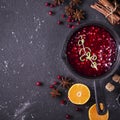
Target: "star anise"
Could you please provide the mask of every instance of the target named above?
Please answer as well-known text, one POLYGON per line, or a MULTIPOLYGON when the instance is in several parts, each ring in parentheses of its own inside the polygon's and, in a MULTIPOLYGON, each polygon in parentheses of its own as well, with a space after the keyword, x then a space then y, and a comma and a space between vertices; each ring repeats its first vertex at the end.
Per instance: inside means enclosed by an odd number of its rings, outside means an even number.
POLYGON ((54 0, 54 3, 57 5, 59 5, 63 3, 65 1, 63 0, 54 0))
POLYGON ((52 97, 62 96, 61 95, 61 93, 56 89, 52 89, 52 91, 50 93, 52 97))
POLYGON ((77 21, 81 21, 79 20, 84 19, 84 14, 83 10, 77 10, 77 8, 73 15, 73 18, 77 21))
POLYGON ((72 84, 72 81, 67 78, 62 77, 61 82, 60 80, 60 85, 64 88, 70 88, 72 84))
POLYGON ((70 5, 72 6, 79 5, 81 2, 81 0, 71 0, 70 5))
POLYGON ((73 6, 67 5, 69 6, 65 6, 65 12, 67 16, 69 16, 73 15, 74 11, 75 10, 71 7, 73 6))

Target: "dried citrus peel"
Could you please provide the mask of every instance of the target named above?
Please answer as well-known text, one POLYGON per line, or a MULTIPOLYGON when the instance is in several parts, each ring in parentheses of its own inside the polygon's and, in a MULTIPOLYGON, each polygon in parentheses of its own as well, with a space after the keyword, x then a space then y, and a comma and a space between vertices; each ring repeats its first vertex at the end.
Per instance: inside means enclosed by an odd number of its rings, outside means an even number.
POLYGON ((82 47, 79 52, 80 57, 80 61, 86 61, 82 58, 86 57, 86 60, 89 60, 91 63, 91 67, 96 69, 97 71, 98 67, 97 69, 97 64, 96 59, 97 61, 97 56, 95 55, 91 55, 91 49, 89 47, 85 47, 84 42, 85 44, 85 40, 84 37, 86 37, 81 35, 77 38, 79 38, 78 45, 78 46, 82 46, 82 47), (88 51, 87 52, 87 50, 88 50, 88 51))

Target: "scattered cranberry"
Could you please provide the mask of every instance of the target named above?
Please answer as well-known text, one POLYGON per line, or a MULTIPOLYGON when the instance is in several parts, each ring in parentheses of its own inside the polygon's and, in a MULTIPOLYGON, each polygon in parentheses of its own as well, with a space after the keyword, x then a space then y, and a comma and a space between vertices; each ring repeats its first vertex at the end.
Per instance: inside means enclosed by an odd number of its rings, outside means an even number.
POLYGON ((65 100, 61 100, 60 103, 61 105, 65 105, 66 103, 66 101, 65 100))
POLYGON ((63 22, 59 20, 57 22, 58 26, 59 25, 63 24, 63 22))
POLYGON ((54 88, 54 85, 50 85, 50 88, 54 88))
POLYGON ((52 8, 56 6, 53 4, 50 5, 51 9, 52 8))
POLYGON ((57 85, 59 83, 56 81, 54 81, 53 85, 57 85))
POLYGON ((75 22, 74 18, 73 20, 72 18, 71 22, 75 22))
POLYGON ((58 79, 60 80, 62 76, 58 75, 57 78, 58 79))
POLYGON ((75 27, 73 24, 71 28, 74 29, 75 27))
POLYGON ((67 16, 64 14, 62 14, 61 17, 64 18, 67 16))
POLYGON ((48 12, 49 15, 53 15, 53 12, 51 11, 48 12))
POLYGON ((67 22, 72 22, 71 18, 69 18, 68 17, 67 22))
POLYGON ((50 6, 50 3, 46 2, 45 5, 46 6, 50 6))
POLYGON ((67 114, 66 113, 66 117, 65 115, 66 119, 71 119, 71 115, 67 114))
POLYGON ((37 83, 36 81, 36 86, 41 86, 42 84, 42 83, 38 81, 37 83))
POLYGON ((69 16, 67 17, 71 19, 72 17, 73 16, 69 16))

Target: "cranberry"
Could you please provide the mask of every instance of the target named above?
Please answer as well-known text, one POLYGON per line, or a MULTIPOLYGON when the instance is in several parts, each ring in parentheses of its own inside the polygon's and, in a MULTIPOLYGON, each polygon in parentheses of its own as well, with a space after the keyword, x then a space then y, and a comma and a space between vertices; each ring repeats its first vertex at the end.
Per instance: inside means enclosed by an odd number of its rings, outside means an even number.
POLYGON ((53 15, 53 12, 51 11, 48 12, 49 15, 53 15))
POLYGON ((62 14, 61 17, 64 18, 67 16, 64 14, 62 14))
POLYGON ((72 22, 71 18, 69 18, 68 17, 67 22, 72 22))
POLYGON ((54 85, 50 85, 50 88, 54 88, 54 85))
POLYGON ((71 28, 74 29, 75 28, 75 24, 74 26, 73 24, 71 28))
POLYGON ((59 25, 63 24, 63 22, 59 20, 57 22, 58 26, 59 25))
POLYGON ((53 4, 50 5, 51 9, 52 8, 56 6, 53 4))
POLYGON ((73 20, 72 18, 71 22, 75 22, 74 18, 73 20))
POLYGON ((66 117, 65 115, 66 119, 71 119, 71 115, 67 114, 66 113, 66 117))
POLYGON ((45 5, 46 6, 50 6, 50 3, 46 2, 45 5))
POLYGON ((72 17, 73 16, 69 16, 67 17, 71 19, 72 17))
POLYGON ((57 85, 59 83, 56 81, 54 81, 53 85, 57 85))
POLYGON ((61 100, 60 103, 61 105, 65 105, 66 103, 66 101, 65 100, 61 100))
POLYGON ((36 86, 41 86, 42 84, 42 83, 38 81, 37 83, 36 81, 36 86))
POLYGON ((58 75, 57 78, 58 79, 60 80, 62 77, 63 76, 58 75))

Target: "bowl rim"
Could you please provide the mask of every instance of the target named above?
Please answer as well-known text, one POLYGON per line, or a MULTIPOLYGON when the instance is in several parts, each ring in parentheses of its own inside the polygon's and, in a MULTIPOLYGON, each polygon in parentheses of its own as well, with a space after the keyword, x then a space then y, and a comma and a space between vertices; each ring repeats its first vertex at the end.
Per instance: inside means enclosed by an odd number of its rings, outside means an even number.
POLYGON ((118 105, 120 106, 120 100, 119 102, 120 98, 120 94, 119 93, 116 99, 118 105))
POLYGON ((79 78, 91 80, 92 79, 96 80, 101 79, 105 79, 114 74, 115 70, 116 71, 120 64, 119 62, 120 58, 120 41, 119 41, 120 39, 115 30, 112 29, 114 28, 109 27, 106 25, 105 25, 102 23, 95 21, 97 22, 93 21, 91 21, 89 22, 83 23, 77 28, 71 31, 68 35, 65 41, 64 42, 64 43, 61 55, 62 59, 66 65, 67 67, 71 72, 71 73, 79 78), (105 73, 99 76, 91 77, 81 75, 77 72, 75 70, 69 63, 67 59, 66 51, 67 45, 72 35, 80 29, 86 26, 91 26, 89 25, 93 25, 104 28, 105 30, 109 32, 114 39, 116 43, 116 51, 117 51, 116 55, 116 59, 114 63, 111 67, 110 70, 109 70, 105 73))

